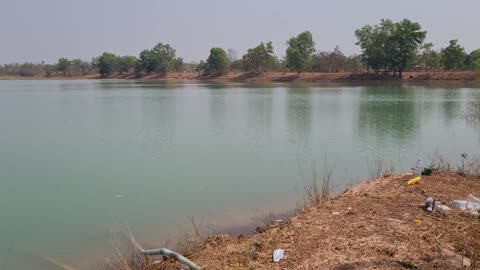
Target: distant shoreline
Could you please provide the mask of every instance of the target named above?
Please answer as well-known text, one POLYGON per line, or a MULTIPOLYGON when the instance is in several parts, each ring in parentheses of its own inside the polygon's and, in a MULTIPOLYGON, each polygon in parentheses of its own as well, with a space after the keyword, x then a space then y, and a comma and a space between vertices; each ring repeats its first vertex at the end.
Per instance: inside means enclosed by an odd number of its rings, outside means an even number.
POLYGON ((243 72, 231 72, 225 75, 219 76, 205 76, 195 72, 173 72, 162 75, 157 74, 139 78, 132 74, 119 74, 110 76, 105 78, 101 77, 97 74, 90 74, 81 76, 61 77, 52 77, 36 76, 32 77, 10 76, 0 76, 0 80, 107 80, 163 81, 199 81, 222 82, 271 82, 275 83, 280 82, 342 82, 346 83, 351 82, 396 82, 407 83, 411 82, 418 83, 457 83, 465 84, 480 83, 480 72, 465 71, 449 72, 423 72, 405 72, 402 79, 395 79, 388 75, 378 75, 374 74, 341 72, 337 73, 330 73, 308 72, 304 73, 284 72, 268 72, 261 74, 254 74, 243 72))

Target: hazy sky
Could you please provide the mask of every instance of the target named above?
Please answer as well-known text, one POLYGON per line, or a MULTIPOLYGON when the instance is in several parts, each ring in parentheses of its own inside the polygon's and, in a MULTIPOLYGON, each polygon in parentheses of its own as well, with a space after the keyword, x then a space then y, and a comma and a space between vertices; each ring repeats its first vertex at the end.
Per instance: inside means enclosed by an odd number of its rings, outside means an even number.
POLYGON ((381 18, 390 18, 396 21, 405 17, 418 22, 428 31, 427 41, 433 42, 437 49, 446 46, 450 39, 458 38, 467 51, 480 48, 480 0, 408 0, 398 1, 376 0, 331 0, 327 1, 315 0, 239 0, 235 1, 223 0, 37 0, 0 0, 0 64, 16 62, 54 62, 60 57, 89 59, 106 51, 122 55, 138 55, 142 49, 151 48, 158 42, 169 43, 177 50, 177 55, 188 61, 198 61, 207 57, 211 46, 236 49, 240 56, 249 48, 255 46, 262 41, 272 41, 277 55, 284 56, 286 39, 305 30, 311 30, 319 50, 332 50, 337 44, 346 54, 359 53, 359 48, 355 45, 354 30, 366 24, 377 24, 381 18))

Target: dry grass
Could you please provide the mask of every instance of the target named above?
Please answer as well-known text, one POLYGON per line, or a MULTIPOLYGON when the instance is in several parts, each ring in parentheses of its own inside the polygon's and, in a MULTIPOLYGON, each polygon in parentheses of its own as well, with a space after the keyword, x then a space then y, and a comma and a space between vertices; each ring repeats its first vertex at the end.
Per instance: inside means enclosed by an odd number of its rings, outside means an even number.
POLYGON ((480 158, 477 156, 471 156, 471 157, 466 153, 464 153, 460 155, 461 159, 461 163, 457 168, 457 173, 464 176, 469 175, 476 176, 480 176, 480 158))
POLYGON ((429 166, 433 171, 442 172, 446 172, 448 173, 453 171, 453 168, 450 161, 448 160, 442 155, 437 151, 432 155, 428 157, 431 161, 429 166))
POLYGON ((438 201, 447 202, 453 199, 465 198, 469 193, 480 194, 480 182, 477 176, 461 176, 456 173, 435 172, 432 176, 424 177, 420 185, 406 187, 405 183, 411 178, 411 174, 392 176, 361 184, 343 194, 324 202, 318 206, 309 208, 283 225, 275 225, 262 233, 246 238, 232 239, 216 246, 207 245, 196 257, 198 263, 211 269, 396 269, 463 269, 477 269, 480 246, 480 223, 478 217, 471 216, 454 209, 454 214, 447 216, 427 214, 422 208, 426 196, 434 196, 438 201), (284 260, 277 264, 272 262, 271 255, 275 248, 282 248, 286 251, 284 260), (418 225, 413 221, 420 220, 418 225), (338 215, 331 214, 339 211, 338 215))
POLYGON ((104 264, 99 267, 99 269, 110 270, 121 270, 154 269, 152 264, 149 258, 140 254, 137 249, 132 246, 128 247, 121 251, 120 247, 119 247, 118 243, 114 243, 115 255, 109 258, 104 264))
MULTIPOLYGON (((301 199, 297 201, 296 212, 300 213, 311 207, 318 206, 323 202, 329 200, 332 196, 332 189, 331 180, 333 172, 334 172, 335 164, 331 165, 328 161, 327 157, 324 158, 323 175, 320 184, 320 178, 314 162, 314 166, 313 164, 312 178, 311 182, 304 185, 304 191, 301 199)), ((300 167, 300 172, 303 179, 305 179, 305 175, 300 167)))
POLYGON ((384 160, 380 159, 376 159, 372 161, 367 160, 367 164, 369 173, 369 179, 377 179, 386 175, 390 175, 395 173, 395 166, 393 162, 387 162, 384 160))
POLYGON ((429 156, 431 162, 429 166, 433 170, 438 172, 447 173, 456 173, 463 176, 475 176, 480 177, 480 157, 474 155, 470 156, 470 155, 466 153, 459 154, 459 164, 456 166, 437 151, 433 155, 429 156))
POLYGON ((480 267, 479 261, 480 257, 480 236, 479 221, 478 217, 468 215, 464 215, 464 217, 460 219, 454 216, 441 217, 447 221, 442 224, 433 224, 430 230, 430 233, 424 236, 426 241, 431 243, 433 248, 444 255, 453 254, 452 251, 456 252, 455 256, 459 262, 465 263, 466 261, 470 261, 468 269, 476 269, 480 267))

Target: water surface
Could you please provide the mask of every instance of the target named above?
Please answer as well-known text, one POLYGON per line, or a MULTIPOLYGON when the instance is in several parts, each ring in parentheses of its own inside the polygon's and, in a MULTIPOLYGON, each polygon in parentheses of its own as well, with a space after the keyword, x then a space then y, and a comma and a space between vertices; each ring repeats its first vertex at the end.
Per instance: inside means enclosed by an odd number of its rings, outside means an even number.
POLYGON ((132 231, 140 242, 158 246, 177 237, 179 230, 189 231, 188 216, 193 216, 215 229, 250 223, 252 219, 273 212, 292 210, 313 170, 322 171, 324 156, 335 166, 333 180, 337 190, 369 177, 368 164, 379 158, 393 164, 398 171, 409 169, 419 156, 428 161, 428 154, 438 151, 456 161, 463 152, 475 154, 480 152, 480 126, 459 116, 475 102, 480 102, 480 89, 468 88, 416 87, 384 85, 348 86, 213 84, 169 84, 152 82, 94 81, 0 81, 0 269, 55 269, 39 257, 49 256, 78 269, 93 269, 109 255, 113 254, 112 241, 117 232, 132 231))

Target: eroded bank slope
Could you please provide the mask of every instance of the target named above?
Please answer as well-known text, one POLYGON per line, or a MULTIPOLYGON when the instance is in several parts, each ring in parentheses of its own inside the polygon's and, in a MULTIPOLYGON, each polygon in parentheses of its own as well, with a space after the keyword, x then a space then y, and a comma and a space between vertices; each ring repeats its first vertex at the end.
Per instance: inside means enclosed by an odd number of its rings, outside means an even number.
POLYGON ((392 176, 360 184, 333 199, 311 208, 286 222, 277 224, 263 232, 250 237, 233 238, 219 236, 209 238, 200 252, 191 258, 205 269, 462 269, 476 263, 479 268, 480 244, 480 219, 455 209, 451 215, 429 214, 422 209, 426 196, 433 196, 441 202, 464 198, 469 194, 480 195, 480 178, 471 176, 462 176, 452 173, 439 173, 428 177, 424 177, 421 184, 407 187, 405 184, 411 176, 406 174, 398 176, 392 176), (285 249, 285 258, 278 263, 272 263, 272 251, 277 248, 285 249))

